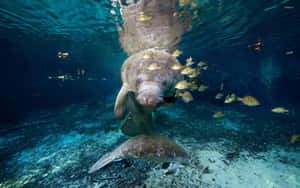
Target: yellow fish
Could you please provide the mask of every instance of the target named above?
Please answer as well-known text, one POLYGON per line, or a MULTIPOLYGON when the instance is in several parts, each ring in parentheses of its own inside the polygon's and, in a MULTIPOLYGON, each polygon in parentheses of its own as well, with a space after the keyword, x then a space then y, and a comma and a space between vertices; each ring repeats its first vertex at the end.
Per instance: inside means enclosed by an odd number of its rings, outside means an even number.
POLYGON ((57 79, 65 79, 65 75, 61 75, 63 76, 57 76, 57 79))
POLYGON ((237 100, 237 98, 236 94, 232 93, 231 95, 227 95, 225 99, 224 103, 228 103, 226 104, 231 103, 237 100))
POLYGON ((215 97, 216 99, 220 99, 224 96, 223 95, 222 93, 218 93, 215 97))
POLYGON ((185 65, 187 66, 191 66, 195 63, 192 61, 190 62, 189 62, 185 65))
POLYGON ((194 63, 192 57, 188 57, 190 58, 186 59, 186 65, 189 66, 193 65, 194 63))
POLYGON ((172 71, 173 70, 180 70, 184 68, 185 66, 182 65, 178 63, 177 63, 171 66, 172 71))
POLYGON ((172 53, 172 56, 176 57, 180 56, 183 52, 177 49, 172 53))
POLYGON ((197 84, 193 83, 191 83, 190 86, 190 90, 193 91, 198 89, 198 88, 197 84))
POLYGON ((194 70, 190 75, 187 76, 190 78, 194 78, 198 76, 199 74, 200 76, 200 71, 199 71, 195 69, 194 70))
POLYGON ((201 83, 201 81, 191 78, 187 78, 189 79, 187 80, 193 84, 197 84, 201 83))
POLYGON ((153 18, 150 16, 148 16, 143 13, 145 12, 140 12, 140 14, 137 20, 141 22, 148 21, 149 21, 153 18))
POLYGON ((69 56, 69 53, 67 52, 62 53, 64 52, 58 52, 57 56, 60 58, 65 58, 69 56))
POLYGON ((275 107, 277 108, 273 108, 272 111, 272 112, 277 113, 289 113, 289 110, 281 107, 275 107))
POLYGON ((192 9, 193 8, 194 8, 198 6, 198 4, 193 2, 191 4, 192 9))
POLYGON ((296 141, 300 136, 300 135, 293 135, 290 140, 290 144, 291 142, 292 144, 296 142, 296 141))
POLYGON ((214 114, 213 117, 214 118, 220 118, 225 117, 225 114, 221 112, 218 112, 214 114))
POLYGON ((190 67, 187 67, 181 71, 181 74, 184 75, 188 75, 193 73, 194 71, 194 69, 190 67))
POLYGON ((143 58, 148 59, 154 56, 155 55, 154 52, 148 51, 146 53, 145 51, 143 58))
POLYGON ((260 105, 260 102, 255 98, 251 96, 246 96, 242 98, 238 97, 237 100, 242 102, 244 104, 248 106, 256 106, 260 105))
POLYGON ((188 5, 190 2, 190 0, 180 0, 179 3, 180 6, 182 7, 188 5))
POLYGON ((156 63, 153 63, 151 64, 146 68, 150 71, 159 70, 162 68, 156 63))
POLYGON ((186 103, 188 103, 192 101, 193 99, 193 98, 190 92, 188 91, 183 92, 185 93, 179 93, 178 96, 181 96, 183 101, 186 103))
POLYGON ((178 12, 174 12, 173 15, 174 17, 178 16, 178 12))
POLYGON ((206 65, 208 63, 206 63, 202 61, 201 61, 196 65, 200 67, 206 65))
POLYGON ((175 86, 175 88, 180 90, 187 89, 189 87, 189 83, 185 80, 178 82, 175 86))
POLYGON ((199 92, 203 92, 204 91, 208 88, 208 86, 202 85, 201 84, 198 90, 199 92))

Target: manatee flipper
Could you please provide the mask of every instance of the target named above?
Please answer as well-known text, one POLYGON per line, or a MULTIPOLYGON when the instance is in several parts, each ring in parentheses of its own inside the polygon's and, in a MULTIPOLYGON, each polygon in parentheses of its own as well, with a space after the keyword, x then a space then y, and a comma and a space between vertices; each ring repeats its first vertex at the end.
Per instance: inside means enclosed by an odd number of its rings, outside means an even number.
POLYGON ((120 90, 117 97, 114 108, 114 114, 116 119, 120 120, 124 119, 126 114, 127 108, 127 103, 126 103, 128 91, 126 85, 125 87, 124 83, 120 90))
POLYGON ((129 136, 135 136, 139 134, 146 133, 148 133, 153 129, 152 112, 146 112, 141 105, 139 105, 135 98, 134 93, 129 92, 127 99, 127 105, 129 108, 131 112, 128 114, 127 118, 124 122, 121 129, 123 133, 129 136))
POLYGON ((148 133, 153 129, 152 116, 152 114, 142 114, 134 113, 130 112, 127 117, 127 118, 123 124, 121 129, 123 133, 129 136, 135 136, 139 134, 148 133))

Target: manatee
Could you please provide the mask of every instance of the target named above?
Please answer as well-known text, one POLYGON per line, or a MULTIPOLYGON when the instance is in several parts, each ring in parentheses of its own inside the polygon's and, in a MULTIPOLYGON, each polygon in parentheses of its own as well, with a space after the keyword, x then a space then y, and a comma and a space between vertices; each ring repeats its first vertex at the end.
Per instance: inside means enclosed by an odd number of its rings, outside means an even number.
POLYGON ((176 91, 174 87, 178 81, 183 79, 183 78, 179 71, 173 70, 171 68, 173 64, 179 63, 177 59, 167 52, 162 50, 149 49, 140 52, 129 57, 122 66, 121 71, 121 80, 122 86, 120 90, 115 103, 114 112, 116 119, 121 120, 125 118, 128 111, 129 113, 122 126, 123 133, 129 136, 133 136, 151 131, 153 127, 152 114, 159 106, 169 104, 176 101, 175 98, 176 91), (156 70, 148 70, 149 64, 157 63, 160 69, 156 70), (144 54, 150 51, 154 54, 152 58, 144 58, 144 54))
POLYGON ((122 86, 120 90, 115 103, 114 114, 117 120, 122 120, 128 115, 122 126, 123 133, 129 136, 133 136, 144 133, 148 133, 153 129, 152 114, 159 106, 173 104, 176 100, 174 86, 182 77, 178 71, 171 69, 171 65, 180 63, 171 54, 177 47, 178 41, 179 43, 184 32, 184 26, 178 17, 173 15, 178 9, 178 0, 141 0, 137 1, 133 0, 127 0, 125 1, 119 1, 121 7, 120 12, 124 22, 121 27, 120 23, 116 22, 118 28, 120 45, 127 54, 129 56, 124 63, 121 70, 121 76, 122 86), (140 14, 144 14, 152 18, 146 21, 139 21, 140 14), (161 68, 153 71, 146 68, 154 64, 161 68), (148 58, 143 57, 147 52, 155 55, 148 58))
POLYGON ((88 173, 92 173, 100 169, 106 165, 114 160, 119 159, 132 158, 160 162, 172 162, 173 166, 169 170, 168 172, 175 171, 179 164, 188 165, 190 161, 188 155, 185 150, 175 143, 169 139, 163 136, 155 134, 141 134, 130 139, 126 141, 118 147, 113 151, 104 155, 89 169, 88 173))

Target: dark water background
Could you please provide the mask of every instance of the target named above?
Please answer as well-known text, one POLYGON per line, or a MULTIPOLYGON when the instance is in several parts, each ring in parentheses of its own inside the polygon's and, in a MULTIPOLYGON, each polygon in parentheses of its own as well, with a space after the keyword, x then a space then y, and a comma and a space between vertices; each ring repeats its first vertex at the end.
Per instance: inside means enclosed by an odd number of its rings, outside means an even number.
MULTIPOLYGON (((111 9, 116 10, 118 18, 122 19, 117 8, 112 8, 110 0, 62 0, 56 1, 42 0, 38 1, 28 0, 0 0, 0 55, 1 59, 0 74, 0 182, 14 178, 18 178, 36 168, 44 169, 50 175, 46 179, 41 172, 35 173, 35 180, 28 187, 60 185, 59 178, 72 183, 86 176, 86 169, 100 156, 126 139, 115 132, 121 124, 113 116, 113 102, 120 88, 120 67, 127 57, 119 45, 115 17, 110 14, 111 9), (68 74, 76 75, 78 69, 87 70, 86 76, 96 80, 88 80, 81 78, 77 80, 50 80, 48 76, 68 74), (78 164, 67 166, 57 177, 55 172, 50 176, 51 166, 65 163, 71 153, 78 164), (37 164, 33 161, 52 156, 45 168, 43 162, 37 164), (59 51, 71 53, 67 58, 61 59, 56 56, 59 51), (111 141, 106 135, 113 135, 111 141)), ((192 22, 192 30, 184 34, 177 48, 184 53, 178 59, 182 64, 190 55, 196 62, 203 61, 208 62, 208 69, 198 78, 210 87, 204 92, 192 91, 194 99, 191 103, 185 104, 180 100, 173 108, 166 107, 156 113, 154 120, 155 124, 160 124, 158 133, 174 138, 181 136, 187 139, 182 142, 196 141, 196 146, 210 142, 227 140, 228 148, 238 153, 244 149, 252 153, 265 151, 274 145, 281 146, 291 149, 297 149, 297 143, 292 145, 288 142, 292 135, 300 133, 300 54, 300 0, 226 0, 222 1, 209 0, 200 2, 205 4, 189 11, 197 11, 203 24, 192 22), (235 92, 239 96, 251 95, 258 99, 262 105, 252 108, 239 103, 225 104, 214 99, 223 81, 225 95, 235 92), (211 117, 213 113, 220 109, 229 114, 223 123, 211 117), (290 109, 290 114, 273 114, 270 109, 280 106, 290 109), (259 37, 263 44, 260 52, 249 49, 248 45, 256 43, 259 37), (226 121, 239 127, 225 127, 226 121), (290 56, 285 54, 289 51, 294 51, 290 56)), ((96 175, 96 179, 104 175, 111 176, 122 167, 122 176, 127 177, 129 172, 136 171, 139 176, 144 176, 153 166, 137 162, 131 162, 135 168, 123 168, 121 163, 113 165, 96 175)), ((133 185, 135 180, 130 177, 127 186, 133 185)))
MULTIPOLYGON (((7 122, 19 121, 27 117, 28 112, 35 111, 88 100, 101 99, 115 94, 120 86, 119 69, 127 56, 118 45, 118 36, 113 17, 109 12, 111 8, 110 1, 82 1, 78 0, 70 1, 65 0, 60 2, 40 1, 39 2, 18 0, 14 1, 3 0, 0 4, 0 19, 1 87, 1 120, 4 124, 0 127, 5 127, 7 122), (59 73, 75 73, 78 68, 85 68, 89 75, 99 79, 94 81, 81 80, 69 81, 61 81, 49 80, 47 76, 59 73), (58 51, 67 51, 72 53, 65 59, 59 59, 56 55, 58 51)), ((211 86, 205 94, 196 94, 196 100, 190 105, 196 105, 202 101, 210 101, 214 104, 214 97, 222 80, 225 85, 225 92, 235 92, 242 96, 247 95, 255 96, 266 106, 284 106, 297 111, 299 107, 300 91, 299 87, 300 73, 299 55, 300 11, 298 1, 260 1, 258 2, 242 0, 238 1, 209 1, 200 11, 200 18, 204 19, 204 24, 195 27, 184 35, 179 47, 185 54, 178 59, 182 62, 191 55, 196 61, 205 60, 210 65, 209 70, 200 77, 211 86), (262 50, 258 52, 251 50, 247 46, 256 42, 258 37, 262 39, 263 45, 262 50), (272 84, 268 85, 262 81, 269 73, 272 78, 272 84), (273 68, 263 71, 266 61, 272 61, 273 68), (287 56, 284 52, 293 50, 294 54, 287 56), (227 16, 231 17, 228 22, 221 21, 227 16)))

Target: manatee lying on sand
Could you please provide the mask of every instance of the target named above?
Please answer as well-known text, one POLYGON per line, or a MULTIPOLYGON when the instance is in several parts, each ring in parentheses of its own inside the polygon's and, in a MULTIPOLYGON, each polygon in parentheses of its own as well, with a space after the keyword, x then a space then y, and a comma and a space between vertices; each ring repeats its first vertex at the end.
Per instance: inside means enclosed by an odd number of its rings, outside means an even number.
POLYGON ((189 158, 185 150, 175 143, 167 138, 163 136, 155 134, 144 134, 133 137, 126 141, 118 147, 113 151, 104 155, 89 169, 88 173, 92 173, 100 169, 106 165, 114 160, 118 159, 133 158, 153 161, 162 162, 173 162, 174 164, 169 171, 175 171, 178 163, 185 165, 189 165, 189 158))

